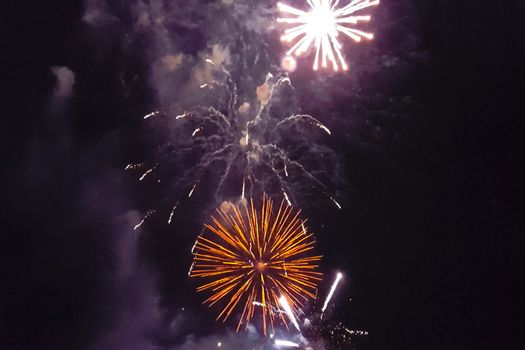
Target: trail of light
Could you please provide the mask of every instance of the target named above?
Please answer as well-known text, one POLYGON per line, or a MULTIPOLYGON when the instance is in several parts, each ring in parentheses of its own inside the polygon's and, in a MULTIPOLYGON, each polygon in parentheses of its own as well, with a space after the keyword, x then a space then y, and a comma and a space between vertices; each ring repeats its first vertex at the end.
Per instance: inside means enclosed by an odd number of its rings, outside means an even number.
POLYGON ((188 198, 190 198, 193 194, 198 184, 199 183, 195 183, 190 191, 188 195, 188 198))
POLYGON ((297 115, 293 115, 283 119, 277 125, 277 127, 281 127, 281 126, 291 122, 301 121, 306 122, 322 130, 328 134, 329 135, 331 135, 331 130, 322 123, 317 119, 311 116, 312 115, 303 114, 299 114, 297 115))
POLYGON ((176 210, 180 203, 179 200, 172 209, 170 213, 169 219, 168 220, 168 224, 171 224, 174 214, 176 210))
POLYGON ((300 333, 300 328, 296 320, 292 310, 285 296, 281 296, 279 300, 279 302, 291 321, 300 333))
POLYGON ((343 276, 342 273, 338 272, 335 280, 325 301, 322 309, 322 313, 324 313, 340 281, 343 276))
POLYGON ((369 334, 367 331, 357 330, 351 330, 345 327, 342 328, 348 333, 352 335, 354 335, 365 336, 369 334))
POLYGON ((324 125, 320 123, 315 124, 320 128, 324 130, 328 135, 331 135, 331 131, 324 125))
POLYGON ((275 346, 280 347, 299 347, 300 345, 296 343, 290 341, 278 339, 276 339, 275 342, 275 346))
POLYGON ((145 220, 156 212, 155 210, 148 210, 141 221, 139 223, 134 226, 133 230, 137 230, 139 228, 144 224, 145 220))
POLYGON ((337 209, 342 209, 342 207, 338 201, 334 198, 330 196, 330 198, 334 204, 339 208, 337 209))
POLYGON ((203 130, 202 129, 200 126, 199 128, 195 129, 192 134, 192 138, 193 137, 198 133, 203 130))
POLYGON ((144 180, 145 177, 154 171, 154 168, 152 168, 148 170, 139 178, 139 182, 140 181, 144 180))
POLYGON ((288 205, 291 206, 292 206, 292 204, 289 198, 287 193, 283 190, 283 192, 282 192, 288 205))
POLYGON ((145 219, 142 219, 139 223, 134 226, 134 230, 136 230, 141 227, 144 222, 145 222, 145 219))
POLYGON ((191 250, 192 255, 193 254, 198 242, 198 239, 197 239, 194 244, 191 250))
POLYGON ((193 270, 195 263, 193 262, 190 267, 188 271, 188 276, 191 276, 191 274, 193 270))
POLYGON ((153 112, 148 114, 144 116, 144 119, 146 119, 157 116, 161 114, 160 111, 155 111, 153 112))
POLYGON ((146 164, 144 163, 139 163, 137 164, 128 164, 125 168, 125 170, 133 170, 138 169, 144 166, 146 164))

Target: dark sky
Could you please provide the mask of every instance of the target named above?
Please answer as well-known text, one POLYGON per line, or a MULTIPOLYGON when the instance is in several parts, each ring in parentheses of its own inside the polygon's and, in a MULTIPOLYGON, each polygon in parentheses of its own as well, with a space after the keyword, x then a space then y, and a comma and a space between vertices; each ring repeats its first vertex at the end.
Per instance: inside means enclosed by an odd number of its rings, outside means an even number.
MULTIPOLYGON (((356 69, 343 76, 314 75, 306 68, 291 74, 302 110, 318 117, 336 132, 329 144, 342 166, 338 195, 345 204, 341 212, 323 203, 311 203, 304 209, 312 221, 324 259, 322 269, 330 277, 338 268, 347 275, 339 298, 353 301, 340 307, 341 319, 352 328, 369 330, 370 335, 359 343, 358 349, 524 349, 525 322, 522 284, 525 246, 522 206, 525 190, 522 171, 525 89, 525 50, 522 45, 524 5, 510 2, 385 0, 376 14, 376 43, 357 48, 349 56, 356 69)), ((196 29, 172 19, 167 42, 152 42, 149 35, 133 31, 139 1, 54 1, 38 2, 6 0, 0 6, 2 106, 0 192, 0 349, 205 349, 212 333, 226 334, 229 328, 213 324, 211 312, 202 306, 186 273, 191 261, 190 249, 210 205, 201 195, 184 203, 176 226, 170 226, 154 221, 137 232, 132 230, 149 200, 156 201, 155 192, 137 183, 135 176, 123 170, 126 164, 151 156, 151 130, 146 129, 142 116, 171 98, 184 102, 179 90, 155 75, 154 61, 163 50, 195 57, 213 37, 203 30, 203 18, 193 12, 185 21, 198 24, 196 29)), ((269 63, 283 52, 271 31, 266 36, 238 5, 239 22, 253 24, 255 38, 268 41, 269 63)), ((214 5, 214 1, 172 1, 170 11, 201 9, 214 5)))

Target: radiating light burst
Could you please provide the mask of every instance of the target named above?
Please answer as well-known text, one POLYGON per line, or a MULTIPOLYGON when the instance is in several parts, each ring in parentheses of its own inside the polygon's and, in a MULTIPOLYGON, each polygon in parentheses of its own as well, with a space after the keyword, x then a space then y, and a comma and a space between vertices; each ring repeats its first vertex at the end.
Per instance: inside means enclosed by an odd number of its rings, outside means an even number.
POLYGON ((342 53, 342 44, 339 39, 339 33, 343 34, 358 42, 364 39, 373 39, 373 34, 356 29, 350 26, 370 21, 370 15, 353 15, 360 11, 379 4, 379 0, 353 0, 343 6, 340 0, 307 0, 310 10, 304 11, 280 2, 278 4, 278 10, 286 17, 280 17, 276 21, 292 26, 284 31, 281 40, 293 44, 286 54, 299 56, 307 52, 311 47, 315 47, 315 55, 313 69, 318 71, 320 63, 322 68, 327 68, 329 60, 334 71, 341 69, 348 70, 348 65, 342 53))
POLYGON ((300 217, 300 211, 296 211, 283 200, 275 212, 273 201, 265 195, 259 210, 253 202, 237 205, 230 203, 222 205, 217 211, 217 216, 213 216, 210 224, 205 225, 207 230, 199 236, 193 249, 194 261, 189 276, 207 279, 206 283, 198 286, 197 291, 212 294, 203 302, 211 306, 219 303, 224 304, 216 320, 226 321, 236 309, 240 314, 237 329, 246 328, 253 317, 257 309, 261 310, 263 333, 267 335, 268 322, 274 334, 274 323, 283 323, 287 328, 290 321, 298 328, 296 320, 299 309, 305 307, 305 302, 316 297, 317 285, 323 274, 317 271, 320 255, 309 255, 314 248, 315 241, 312 233, 305 230, 304 221, 300 217), (284 302, 289 310, 280 310, 284 302))

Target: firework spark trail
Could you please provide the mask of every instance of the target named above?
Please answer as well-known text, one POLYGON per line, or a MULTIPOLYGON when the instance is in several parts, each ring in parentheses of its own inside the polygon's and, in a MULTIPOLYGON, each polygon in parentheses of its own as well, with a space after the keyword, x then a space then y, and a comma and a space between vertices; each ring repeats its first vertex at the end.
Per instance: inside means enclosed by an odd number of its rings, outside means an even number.
POLYGON ((157 211, 149 209, 151 210, 148 210, 141 221, 134 226, 133 230, 136 230, 142 226, 147 218, 156 213, 156 212, 157 211))
POLYGON ((139 179, 139 181, 145 180, 143 179, 154 171, 155 167, 148 169, 139 179))
POLYGON ((296 343, 287 340, 277 339, 276 339, 274 344, 278 347, 299 347, 300 345, 296 343))
POLYGON ((291 26, 283 32, 281 40, 285 42, 293 43, 287 54, 299 56, 305 53, 314 47, 315 51, 313 69, 318 70, 320 60, 322 68, 327 68, 329 60, 334 71, 338 71, 340 67, 344 70, 348 70, 348 65, 342 54, 342 45, 338 38, 340 32, 358 43, 363 39, 373 40, 373 34, 356 29, 350 26, 359 24, 361 22, 369 22, 371 18, 369 15, 353 15, 354 13, 379 4, 379 0, 355 0, 339 8, 340 0, 307 0, 309 8, 307 12, 280 2, 278 4, 278 9, 285 17, 278 18, 277 22, 291 26))
POLYGON ((293 325, 294 325, 299 332, 301 331, 296 319, 294 315, 294 313, 288 302, 287 298, 284 295, 280 297, 279 302, 284 310, 288 316, 293 325))
POLYGON ((354 335, 365 336, 369 334, 367 331, 357 330, 351 330, 345 327, 340 324, 339 326, 346 332, 351 335, 354 335))
POLYGON ((251 303, 255 306, 264 307, 270 307, 271 310, 275 313, 284 313, 286 312, 282 310, 273 306, 274 305, 266 305, 256 301, 254 301, 251 303))
MULTIPOLYGON (((214 195, 216 201, 220 202, 225 195, 224 191, 232 191, 224 185, 234 182, 240 167, 242 172, 238 180, 240 197, 253 196, 254 192, 274 192, 278 188, 288 204, 292 205, 295 201, 289 178, 291 168, 298 168, 301 174, 321 188, 321 193, 333 202, 336 206, 340 207, 328 187, 307 169, 306 165, 300 159, 292 159, 284 145, 279 144, 285 131, 290 130, 303 133, 304 129, 291 129, 300 123, 316 128, 331 136, 331 131, 316 118, 305 114, 296 114, 279 119, 270 114, 270 110, 274 105, 274 98, 280 95, 283 88, 295 90, 286 74, 277 77, 268 73, 263 84, 257 90, 257 98, 239 103, 238 89, 230 72, 222 65, 206 58, 205 63, 213 67, 214 80, 206 83, 206 87, 224 89, 226 96, 224 112, 213 106, 197 106, 172 117, 167 113, 157 110, 145 116, 144 119, 156 119, 161 116, 168 119, 174 119, 174 129, 187 130, 191 140, 181 137, 169 139, 167 143, 159 148, 157 160, 139 176, 140 182, 154 175, 158 182, 168 183, 175 193, 167 193, 165 197, 176 199, 168 204, 170 208, 168 222, 172 223, 175 211, 180 205, 180 191, 185 192, 188 198, 197 191, 202 178, 208 176, 210 170, 217 173, 217 184, 214 195), (175 160, 192 157, 193 163, 185 168, 175 181, 171 178, 164 178, 163 174, 172 172, 169 164, 187 162, 175 160), (242 113, 238 110, 243 103, 248 106, 242 113), (260 176, 269 170, 274 177, 260 176)), ((146 168, 146 163, 127 165, 126 171, 146 168)), ((305 135, 305 141, 310 136, 305 135)))
POLYGON ((161 112, 159 111, 155 111, 153 112, 152 112, 144 116, 144 119, 146 119, 154 117, 161 115, 161 112))
MULTIPOLYGON (((292 160, 284 153, 282 149, 272 144, 269 144, 261 147, 266 148, 272 152, 275 152, 282 161, 286 162, 295 166, 299 169, 310 179, 318 185, 327 191, 328 190, 327 186, 310 172, 300 163, 296 161, 292 160)), ((337 201, 331 196, 326 192, 322 192, 327 196, 334 202, 339 209, 341 209, 341 207, 337 201)))
POLYGON ((329 196, 332 201, 337 207, 338 209, 342 209, 342 207, 338 201, 336 199, 329 195, 329 196))
POLYGON ((169 219, 168 220, 168 224, 171 224, 173 218, 176 210, 180 204, 180 201, 177 201, 175 205, 173 207, 170 213, 169 219))
POLYGON ((327 297, 325 300, 322 310, 322 314, 324 313, 335 291, 339 283, 343 276, 340 272, 338 273, 337 274, 336 279, 333 284, 327 297))
POLYGON ((318 120, 312 116, 308 115, 300 114, 302 115, 294 115, 286 118, 281 121, 277 124, 277 127, 279 127, 286 123, 300 120, 303 121, 303 120, 321 129, 327 133, 329 135, 331 135, 331 131, 323 124, 318 120))
POLYGON ((313 234, 304 231, 303 221, 299 217, 300 212, 282 202, 275 212, 272 200, 264 196, 260 209, 256 208, 252 199, 249 204, 238 206, 231 203, 223 205, 217 211, 218 217, 212 217, 212 223, 205 225, 207 231, 199 236, 193 249, 194 261, 189 272, 191 277, 208 279, 196 289, 200 292, 210 292, 211 296, 203 302, 212 306, 218 303, 223 303, 222 310, 216 319, 226 321, 235 310, 242 311, 237 327, 238 331, 243 325, 247 327, 255 312, 255 306, 261 306, 263 333, 267 335, 267 322, 274 330, 274 323, 281 322, 287 326, 283 313, 277 311, 280 304, 292 323, 300 330, 294 315, 306 301, 313 298, 322 274, 316 271, 321 256, 308 255, 314 246, 313 234))

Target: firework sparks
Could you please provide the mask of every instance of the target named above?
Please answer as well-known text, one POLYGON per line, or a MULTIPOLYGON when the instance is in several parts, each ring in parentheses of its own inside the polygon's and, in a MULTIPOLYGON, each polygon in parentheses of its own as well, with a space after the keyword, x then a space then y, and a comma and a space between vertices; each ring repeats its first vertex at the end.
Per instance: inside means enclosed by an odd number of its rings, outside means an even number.
POLYGON ((341 326, 343 330, 350 335, 352 335, 365 336, 369 334, 367 331, 359 330, 351 330, 346 327, 339 325, 340 328, 341 326))
MULTIPOLYGON (((296 151, 299 147, 311 144, 311 129, 318 130, 325 135, 331 135, 330 129, 319 120, 307 114, 273 115, 271 111, 287 92, 295 89, 286 75, 274 76, 268 72, 263 84, 257 87, 254 95, 240 97, 231 73, 223 66, 207 59, 203 62, 212 67, 213 81, 202 83, 219 87, 209 92, 227 96, 220 106, 198 106, 175 115, 157 109, 144 117, 159 126, 163 121, 162 117, 173 122, 167 130, 177 129, 177 137, 159 141, 155 161, 128 165, 125 170, 140 171, 138 177, 140 181, 151 183, 150 177, 158 183, 171 184, 164 197, 170 201, 166 204, 166 210, 159 208, 159 213, 166 214, 168 223, 172 223, 176 210, 181 207, 183 196, 190 198, 198 191, 202 180, 212 174, 215 188, 214 196, 217 203, 224 198, 239 195, 243 198, 250 197, 263 192, 282 195, 290 206, 296 202, 292 185, 302 177, 336 206, 340 207, 329 188, 321 179, 328 179, 331 169, 325 168, 308 169, 308 156, 296 151), (238 190, 228 184, 238 184, 238 190), (180 164, 188 165, 183 169, 180 164)), ((318 145, 309 149, 315 152, 323 147, 318 145)))
POLYGON ((277 21, 292 26, 286 30, 281 38, 283 42, 294 43, 286 54, 299 56, 307 52, 311 47, 315 47, 315 55, 313 69, 318 71, 320 62, 322 68, 327 68, 329 60, 334 71, 338 71, 340 67, 344 70, 349 69, 342 53, 342 45, 338 38, 341 33, 358 42, 364 39, 373 39, 374 35, 349 26, 370 21, 371 17, 367 15, 354 15, 354 13, 379 4, 379 0, 353 0, 346 5, 340 7, 340 0, 307 0, 309 7, 309 11, 304 11, 279 2, 277 9, 287 17, 278 18, 277 21))
POLYGON ((338 272, 335 280, 326 299, 325 300, 322 310, 322 313, 324 313, 339 283, 343 276, 340 272, 338 272))
POLYGON ((211 306, 220 302, 226 303, 216 320, 226 321, 236 308, 243 309, 237 328, 246 327, 254 315, 256 306, 260 306, 262 316, 263 332, 267 336, 267 323, 271 325, 272 333, 276 322, 287 324, 284 314, 288 316, 291 322, 298 328, 294 315, 305 302, 314 298, 317 284, 321 279, 322 274, 316 271, 321 256, 311 256, 307 254, 314 248, 313 234, 303 231, 302 221, 299 217, 300 212, 285 204, 284 199, 275 214, 272 200, 264 195, 260 211, 256 210, 253 200, 248 204, 240 206, 230 204, 217 210, 218 217, 212 217, 212 223, 205 226, 208 232, 198 237, 193 254, 195 260, 189 273, 191 277, 207 278, 209 281, 197 288, 198 292, 209 291, 212 295, 203 302, 211 306), (275 311, 279 305, 283 306, 285 313, 275 311))

